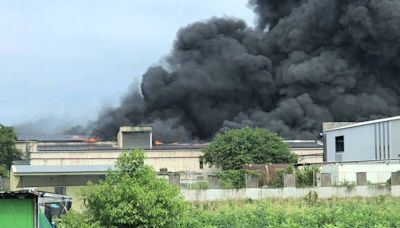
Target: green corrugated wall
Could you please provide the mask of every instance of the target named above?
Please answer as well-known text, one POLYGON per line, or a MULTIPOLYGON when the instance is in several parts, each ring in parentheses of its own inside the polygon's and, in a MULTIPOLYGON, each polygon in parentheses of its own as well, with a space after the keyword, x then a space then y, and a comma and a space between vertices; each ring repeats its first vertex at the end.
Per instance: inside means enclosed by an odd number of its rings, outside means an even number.
POLYGON ((34 205, 32 199, 0 199, 0 227, 21 228, 34 228, 34 205))

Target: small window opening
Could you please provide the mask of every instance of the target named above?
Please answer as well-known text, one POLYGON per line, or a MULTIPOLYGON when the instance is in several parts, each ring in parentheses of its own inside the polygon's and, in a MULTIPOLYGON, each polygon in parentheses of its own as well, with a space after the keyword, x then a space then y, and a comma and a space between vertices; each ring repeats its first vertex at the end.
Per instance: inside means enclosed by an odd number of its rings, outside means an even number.
POLYGON ((61 194, 65 195, 66 193, 66 187, 64 186, 57 186, 59 187, 55 187, 55 193, 57 194, 61 194))
POLYGON ((339 136, 335 138, 335 143, 336 151, 337 153, 342 152, 344 152, 344 136, 339 136))
POLYGON ((160 173, 167 173, 168 171, 168 169, 166 168, 160 168, 160 173))

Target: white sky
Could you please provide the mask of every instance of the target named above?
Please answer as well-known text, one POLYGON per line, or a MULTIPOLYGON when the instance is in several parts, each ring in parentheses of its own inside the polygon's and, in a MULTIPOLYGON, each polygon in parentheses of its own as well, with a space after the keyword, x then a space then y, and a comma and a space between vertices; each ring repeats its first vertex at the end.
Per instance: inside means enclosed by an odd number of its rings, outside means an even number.
POLYGON ((190 23, 216 16, 232 16, 244 19, 249 25, 253 26, 254 14, 247 6, 247 0, 155 0, 151 1, 131 0, 40 0, 36 1, 18 0, 0 0, 0 123, 10 125, 47 118, 56 118, 80 123, 96 118, 99 110, 106 105, 117 105, 121 97, 134 81, 140 82, 141 76, 150 65, 157 64, 162 57, 168 54, 178 29, 190 23))

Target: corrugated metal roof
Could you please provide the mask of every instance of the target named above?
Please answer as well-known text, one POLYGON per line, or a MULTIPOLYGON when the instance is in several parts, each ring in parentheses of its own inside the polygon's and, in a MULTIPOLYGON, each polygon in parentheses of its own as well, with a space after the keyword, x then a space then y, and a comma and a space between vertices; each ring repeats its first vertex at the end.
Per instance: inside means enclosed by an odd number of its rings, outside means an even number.
POLYGON ((169 144, 153 145, 153 146, 151 150, 170 150, 187 149, 202 149, 209 145, 209 143, 205 143, 189 144, 181 144, 171 143, 173 144, 169 144))
POLYGON ((349 125, 342 127, 334 128, 326 131, 324 132, 328 132, 332 131, 345 129, 350 128, 361 126, 363 126, 378 123, 385 122, 397 120, 400 120, 400 116, 397 116, 393 117, 380 119, 369 121, 362 122, 349 125))
POLYGON ((81 140, 73 140, 73 136, 71 135, 56 134, 50 135, 39 135, 19 134, 17 133, 18 142, 19 141, 83 141, 81 140))
POLYGON ((93 172, 105 172, 109 170, 109 169, 113 170, 115 166, 101 165, 81 165, 59 166, 45 166, 25 165, 13 165, 12 167, 13 171, 15 174, 26 173, 72 173, 93 172))
POLYGON ((0 199, 23 199, 32 198, 36 198, 40 195, 36 192, 32 192, 27 190, 22 190, 18 191, 0 191, 0 199))
POLYGON ((310 140, 285 140, 284 142, 289 145, 290 148, 294 149, 299 148, 299 149, 308 148, 323 148, 323 146, 322 142, 318 141, 310 140))
MULTIPOLYGON (((57 145, 45 146, 38 145, 38 152, 62 152, 66 151, 71 152, 84 152, 91 151, 95 152, 120 151, 125 151, 130 149, 128 148, 120 148, 114 147, 110 145, 99 145, 93 144, 85 146, 68 146, 60 144, 61 145, 57 145)), ((153 145, 152 149, 144 149, 144 151, 152 151, 175 150, 200 150, 204 148, 210 144, 205 143, 203 144, 171 144, 153 145)), ((310 140, 286 140, 284 141, 291 149, 302 148, 323 148, 322 142, 310 140)))
MULTIPOLYGON (((88 143, 86 144, 82 143, 78 144, 58 143, 60 144, 42 145, 38 144, 38 152, 61 152, 65 151, 72 152, 84 152, 91 151, 95 152, 118 151, 122 151, 129 150, 129 148, 119 148, 114 146, 110 144, 104 144, 88 143)), ((145 151, 171 150, 200 150, 204 148, 210 144, 208 143, 184 144, 177 144, 169 144, 153 145, 152 149, 145 149, 145 151)), ((289 145, 289 147, 294 149, 299 148, 322 148, 323 146, 322 142, 310 140, 285 140, 284 142, 289 145)))
POLYGON ((77 150, 99 150, 116 149, 113 145, 109 144, 105 144, 87 143, 72 144, 64 143, 59 143, 61 144, 40 145, 40 143, 37 147, 38 151, 49 151, 60 150, 64 151, 77 150))

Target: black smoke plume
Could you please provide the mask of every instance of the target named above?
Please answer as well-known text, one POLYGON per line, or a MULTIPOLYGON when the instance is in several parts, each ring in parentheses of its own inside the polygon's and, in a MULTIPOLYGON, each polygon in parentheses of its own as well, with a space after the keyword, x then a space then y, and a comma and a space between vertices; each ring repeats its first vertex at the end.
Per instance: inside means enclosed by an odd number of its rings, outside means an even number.
POLYGON ((150 67, 143 76, 140 90, 133 90, 127 94, 118 107, 103 111, 93 126, 94 134, 103 138, 113 138, 121 125, 154 125, 154 138, 171 142, 198 139, 208 139, 219 131, 246 126, 265 127, 275 131, 287 138, 315 138, 321 129, 321 123, 325 121, 359 121, 399 114, 400 62, 400 0, 251 0, 249 4, 258 16, 257 28, 248 27, 242 20, 229 18, 215 18, 189 25, 179 31, 172 51, 166 60, 167 66, 150 67))

